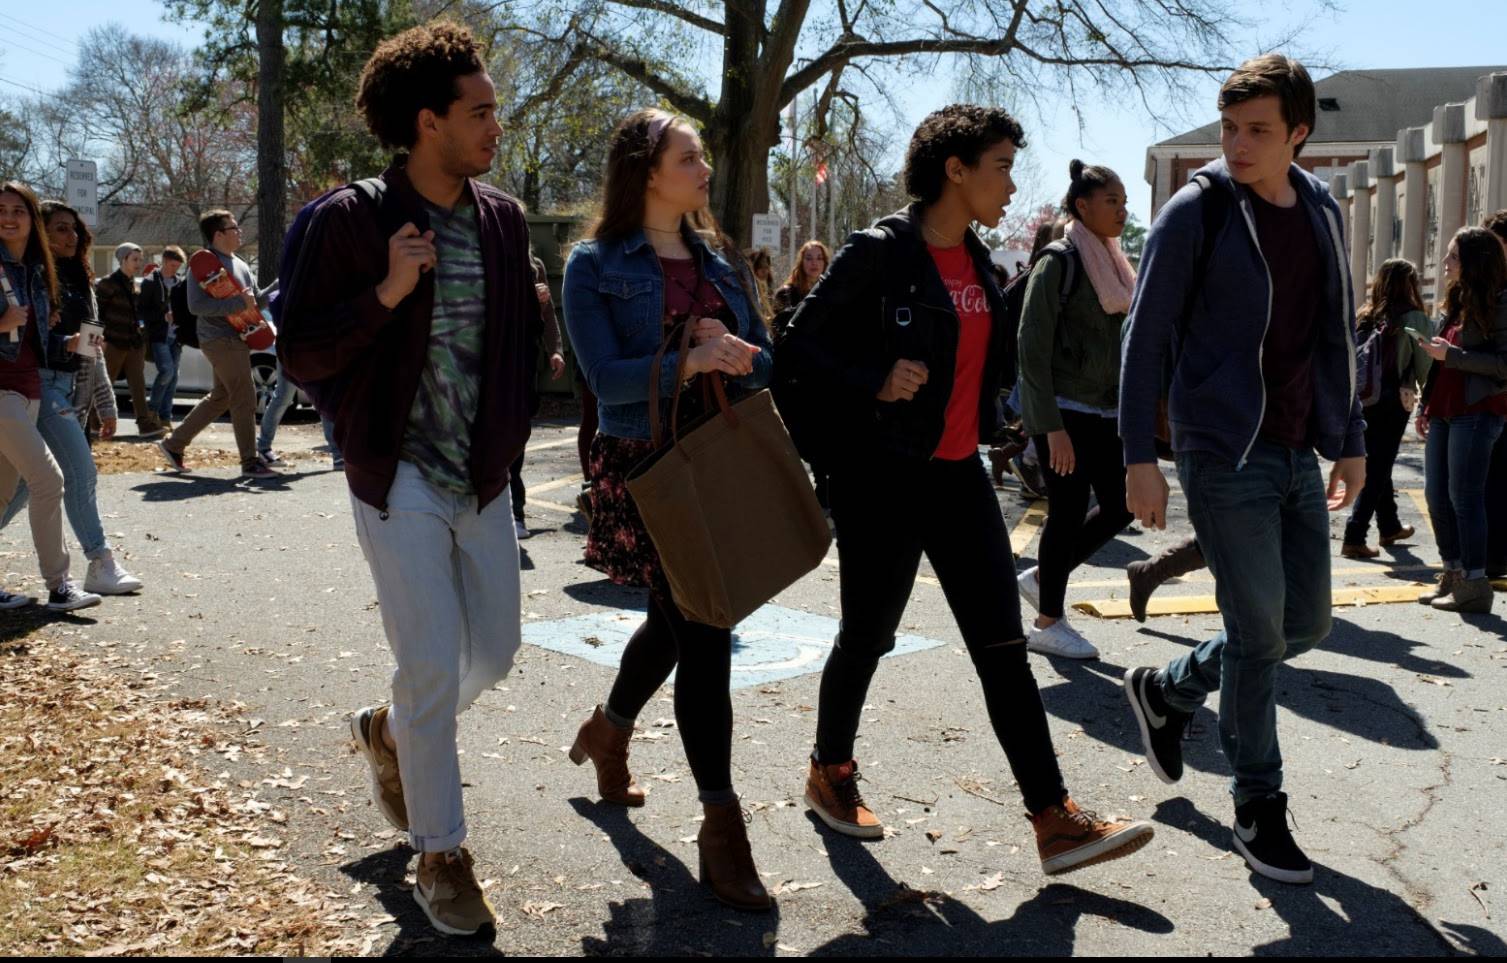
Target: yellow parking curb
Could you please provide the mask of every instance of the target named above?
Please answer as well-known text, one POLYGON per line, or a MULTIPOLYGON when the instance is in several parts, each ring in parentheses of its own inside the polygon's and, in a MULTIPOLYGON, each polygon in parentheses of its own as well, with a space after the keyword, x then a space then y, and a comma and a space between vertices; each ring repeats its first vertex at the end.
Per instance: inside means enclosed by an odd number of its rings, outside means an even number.
POLYGON ((1045 523, 1047 515, 1047 503, 1045 499, 1037 499, 1030 504, 1011 532, 1011 551, 1018 556, 1029 546, 1045 523))
MULTIPOLYGON (((1333 589, 1332 604, 1338 606, 1416 602, 1423 583, 1407 585, 1333 589)), ((1155 597, 1147 604, 1148 616, 1217 614, 1219 610, 1214 595, 1155 597)), ((1111 619, 1132 617, 1128 600, 1117 599, 1080 602, 1071 605, 1074 610, 1102 618, 1111 619)), ((1507 581, 1504 581, 1502 588, 1507 589, 1507 581)))

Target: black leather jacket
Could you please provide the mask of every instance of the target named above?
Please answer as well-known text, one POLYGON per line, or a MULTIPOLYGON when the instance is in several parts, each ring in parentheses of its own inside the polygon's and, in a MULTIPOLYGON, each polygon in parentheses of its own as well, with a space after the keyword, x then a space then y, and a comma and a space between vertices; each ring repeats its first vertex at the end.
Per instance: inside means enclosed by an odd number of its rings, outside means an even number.
MULTIPOLYGON (((796 310, 776 357, 777 379, 788 378, 819 386, 826 429, 820 446, 831 450, 829 462, 871 453, 876 449, 905 457, 931 458, 945 429, 945 413, 952 391, 960 324, 951 298, 919 232, 921 206, 914 204, 851 236, 835 256, 828 271, 796 310), (876 399, 897 359, 924 362, 929 378, 911 401, 882 402, 876 399)), ((1002 422, 1000 391, 1009 334, 1004 296, 995 278, 987 248, 970 230, 965 239, 994 317, 978 402, 980 443, 990 443, 1002 422)))

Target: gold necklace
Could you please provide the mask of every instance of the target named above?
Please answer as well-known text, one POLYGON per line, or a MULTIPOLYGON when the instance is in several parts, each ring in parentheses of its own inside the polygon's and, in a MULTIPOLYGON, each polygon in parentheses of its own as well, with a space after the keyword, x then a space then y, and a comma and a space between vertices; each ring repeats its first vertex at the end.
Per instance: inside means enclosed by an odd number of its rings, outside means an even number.
POLYGON ((967 229, 965 228, 964 234, 955 241, 951 240, 932 228, 923 222, 923 231, 929 234, 934 238, 941 242, 943 247, 949 248, 962 244, 966 236, 967 229))

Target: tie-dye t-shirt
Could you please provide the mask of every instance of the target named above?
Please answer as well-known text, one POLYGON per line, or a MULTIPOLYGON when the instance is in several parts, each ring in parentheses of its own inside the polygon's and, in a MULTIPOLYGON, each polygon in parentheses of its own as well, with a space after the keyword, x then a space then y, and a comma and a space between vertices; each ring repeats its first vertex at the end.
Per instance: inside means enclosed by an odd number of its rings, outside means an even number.
POLYGON ((426 203, 437 254, 434 303, 428 354, 402 444, 401 458, 416 465, 424 479, 437 488, 465 495, 474 494, 469 467, 471 431, 477 414, 481 387, 485 307, 485 277, 481 253, 479 225, 474 207, 465 196, 452 212, 426 203))

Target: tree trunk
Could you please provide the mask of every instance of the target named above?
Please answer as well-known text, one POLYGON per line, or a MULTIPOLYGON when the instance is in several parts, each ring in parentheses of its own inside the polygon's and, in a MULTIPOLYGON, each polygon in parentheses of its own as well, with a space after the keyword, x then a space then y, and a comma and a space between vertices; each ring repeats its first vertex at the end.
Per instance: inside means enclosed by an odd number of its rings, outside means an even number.
POLYGON ((763 4, 725 4, 724 63, 729 66, 724 72, 720 95, 712 120, 704 130, 714 169, 711 206, 724 232, 744 246, 750 240, 752 215, 768 210, 768 161, 770 150, 779 142, 779 108, 777 101, 782 76, 765 76, 760 73, 759 45, 763 29, 763 4))
POLYGON ((277 275, 286 223, 286 205, 284 48, 283 44, 284 18, 283 0, 259 0, 256 24, 259 66, 258 93, 258 134, 257 157, 258 201, 257 253, 259 286, 267 286, 277 275))

